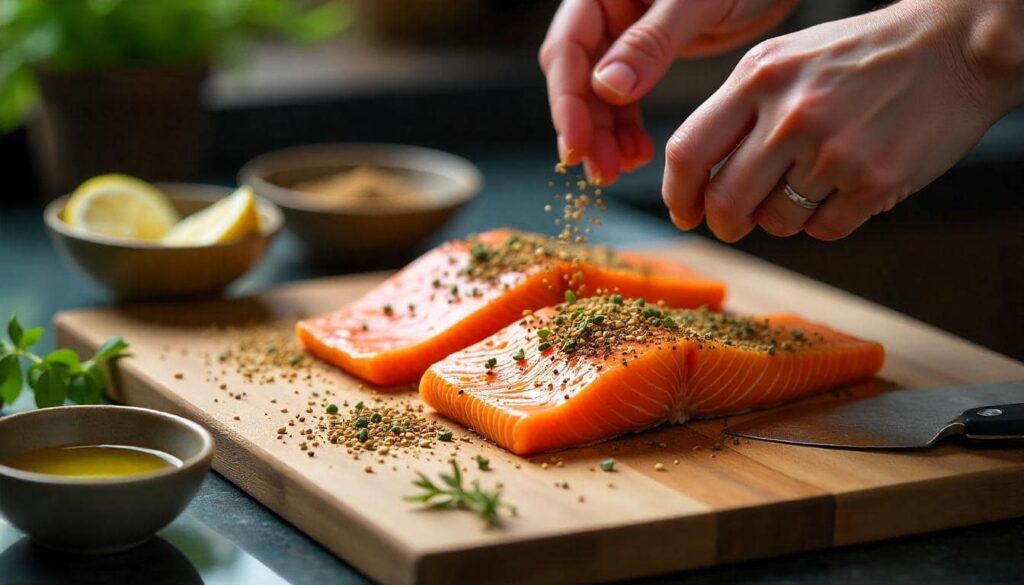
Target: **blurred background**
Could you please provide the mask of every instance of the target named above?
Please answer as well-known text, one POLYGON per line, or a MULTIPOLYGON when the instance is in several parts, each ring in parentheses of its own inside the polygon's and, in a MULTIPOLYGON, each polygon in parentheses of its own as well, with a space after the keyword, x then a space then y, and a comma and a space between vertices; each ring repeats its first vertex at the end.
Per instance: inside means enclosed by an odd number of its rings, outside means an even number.
MULTIPOLYGON (((284 2, 210 0, 218 11, 187 12, 207 0, 180 0, 168 14, 118 21, 116 39, 98 30, 77 30, 75 38, 57 38, 52 22, 75 18, 73 4, 114 11, 117 0, 72 2, 9 0, 0 7, 0 139, 0 233, 6 245, 0 260, 10 262, 43 239, 41 227, 14 220, 37 214, 42 202, 98 172, 125 171, 150 179, 190 179, 231 185, 240 166, 255 156, 282 147, 322 142, 392 142, 436 147, 465 156, 482 167, 489 185, 464 213, 495 225, 518 222, 498 212, 509 193, 545 189, 556 154, 542 77, 535 56, 557 3, 537 0, 355 0, 318 6, 320 12, 293 14, 284 2)), ((736 245, 740 249, 893 308, 1001 352, 1024 360, 1024 204, 1024 110, 1003 119, 965 160, 931 186, 841 242, 823 243, 801 236, 781 240, 756 233, 736 245)), ((624 178, 607 192, 624 207, 671 232, 660 197, 664 142, 676 126, 723 81, 746 47, 714 58, 678 63, 644 104, 646 118, 659 148, 652 165, 624 178)), ((857 0, 804 1, 779 32, 868 10, 876 3, 857 0)), ((41 290, 53 285, 52 277, 38 276, 41 290)))

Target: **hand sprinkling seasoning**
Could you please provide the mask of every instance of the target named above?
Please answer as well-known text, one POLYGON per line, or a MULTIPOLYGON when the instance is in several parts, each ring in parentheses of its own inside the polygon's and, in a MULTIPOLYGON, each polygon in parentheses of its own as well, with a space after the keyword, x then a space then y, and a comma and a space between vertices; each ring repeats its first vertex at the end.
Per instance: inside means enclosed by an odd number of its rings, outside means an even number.
POLYGON ((516 508, 502 501, 502 494, 500 490, 491 491, 482 489, 477 481, 473 482, 469 488, 465 487, 462 472, 456 461, 451 460, 452 474, 443 473, 439 474, 442 485, 437 485, 421 472, 417 472, 418 479, 413 481, 413 485, 421 489, 420 494, 404 497, 406 501, 422 503, 437 509, 461 509, 473 512, 490 527, 499 525, 501 521, 500 513, 502 509, 506 510, 513 516, 517 515, 516 508))

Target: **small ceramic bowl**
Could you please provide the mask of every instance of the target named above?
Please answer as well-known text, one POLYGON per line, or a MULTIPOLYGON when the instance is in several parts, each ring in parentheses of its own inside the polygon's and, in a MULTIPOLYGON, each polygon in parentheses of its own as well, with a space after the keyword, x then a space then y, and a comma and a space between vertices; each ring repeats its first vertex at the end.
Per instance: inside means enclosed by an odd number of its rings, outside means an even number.
MULTIPOLYGON (((229 243, 199 246, 164 246, 158 243, 131 241, 92 234, 72 228, 60 218, 68 199, 66 195, 54 201, 44 210, 44 218, 52 239, 65 258, 103 288, 116 301, 208 295, 219 293, 228 285, 251 269, 260 259, 284 223, 279 208, 262 198, 257 201, 261 220, 261 234, 229 243)), ((230 194, 232 189, 209 185, 173 183, 159 183, 155 186, 166 194, 182 216, 193 213, 230 194)))
POLYGON ((338 264, 362 265, 359 259, 400 257, 414 251, 417 244, 437 231, 455 212, 474 198, 483 184, 482 175, 477 167, 463 158, 441 151, 405 145, 348 143, 312 145, 286 149, 262 155, 243 165, 238 180, 252 187, 257 194, 272 201, 282 208, 288 228, 304 243, 309 254, 317 260, 338 264), (372 167, 394 174, 419 188, 424 194, 424 205, 410 209, 361 207, 357 209, 341 209, 331 204, 295 191, 293 187, 302 182, 328 177, 359 167, 372 167))
POLYGON ((108 405, 59 407, 35 410, 0 418, 0 513, 12 524, 44 546, 65 551, 90 554, 104 554, 127 549, 142 543, 180 514, 196 492, 211 464, 215 441, 199 424, 177 416, 148 409, 108 405), (71 444, 107 444, 126 445, 159 450, 174 456, 184 463, 179 467, 117 478, 78 478, 28 472, 2 465, 3 461, 35 449, 71 444))

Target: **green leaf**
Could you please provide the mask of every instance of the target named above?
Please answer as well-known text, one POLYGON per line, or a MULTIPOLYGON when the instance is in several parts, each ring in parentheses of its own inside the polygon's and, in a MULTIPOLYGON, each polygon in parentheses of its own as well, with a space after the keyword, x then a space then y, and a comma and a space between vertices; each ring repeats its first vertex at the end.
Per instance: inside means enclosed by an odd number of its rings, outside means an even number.
POLYGON ((68 398, 73 402, 80 404, 96 404, 100 402, 102 395, 102 388, 97 385, 93 377, 83 372, 71 375, 68 391, 68 398))
POLYGON ((43 333, 43 327, 35 327, 23 332, 20 342, 18 345, 19 349, 26 350, 35 345, 41 337, 43 333))
POLYGON ((42 408, 60 406, 64 404, 68 394, 68 384, 59 368, 43 368, 40 374, 37 378, 33 387, 35 394, 35 401, 38 407, 42 408))
POLYGON ((83 364, 82 372, 90 377, 101 392, 106 389, 106 379, 102 368, 93 362, 89 361, 83 364))
POLYGON ((106 340, 93 357, 92 362, 98 362, 118 357, 124 354, 129 345, 119 337, 113 337, 106 340))
POLYGON ((30 387, 34 389, 37 381, 43 372, 47 370, 49 366, 42 363, 35 363, 30 365, 27 371, 27 381, 30 387))
POLYGON ((17 319, 16 314, 12 314, 9 319, 8 326, 8 334, 13 345, 20 348, 23 334, 23 330, 17 319))
POLYGON ((17 399, 21 392, 23 383, 21 367, 18 357, 14 355, 8 355, 0 359, 0 407, 4 404, 11 404, 17 399))
POLYGON ((66 349, 58 349, 50 353, 44 358, 44 362, 51 364, 57 364, 66 368, 69 374, 73 374, 78 373, 81 369, 81 364, 77 353, 72 350, 66 349))

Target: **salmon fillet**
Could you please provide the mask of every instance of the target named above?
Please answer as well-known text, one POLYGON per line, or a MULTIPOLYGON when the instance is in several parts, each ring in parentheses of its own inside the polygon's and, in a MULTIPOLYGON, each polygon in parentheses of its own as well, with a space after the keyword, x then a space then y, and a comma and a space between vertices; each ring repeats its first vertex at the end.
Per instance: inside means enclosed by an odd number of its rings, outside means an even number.
POLYGON ((596 297, 536 312, 433 365, 422 378, 419 389, 424 402, 444 415, 474 430, 516 454, 524 455, 584 445, 669 422, 731 414, 781 403, 875 375, 882 367, 885 352, 880 344, 863 341, 789 314, 742 319, 704 310, 687 311, 633 304, 618 298, 596 297))
POLYGON ((417 381, 431 364, 458 350, 483 339, 522 316, 523 312, 549 306, 561 301, 568 286, 582 296, 613 290, 625 295, 661 299, 676 307, 720 307, 725 291, 723 283, 705 278, 679 265, 651 259, 635 254, 617 254, 605 249, 576 246, 572 248, 546 237, 506 230, 489 231, 475 237, 446 243, 425 254, 357 301, 333 313, 301 321, 296 326, 299 343, 316 357, 363 379, 383 386, 417 381))

